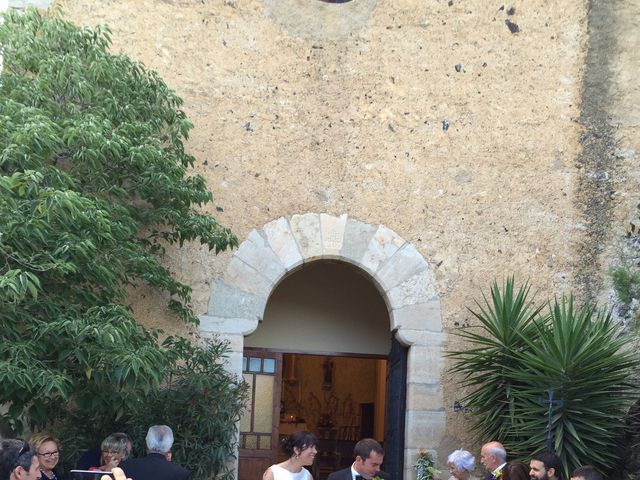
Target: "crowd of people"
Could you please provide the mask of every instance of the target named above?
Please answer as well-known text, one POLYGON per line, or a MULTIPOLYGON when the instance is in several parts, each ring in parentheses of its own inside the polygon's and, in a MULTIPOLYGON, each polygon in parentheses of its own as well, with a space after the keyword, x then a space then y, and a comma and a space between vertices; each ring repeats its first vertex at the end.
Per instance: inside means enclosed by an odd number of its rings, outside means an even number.
MULTIPOLYGON (((528 464, 520 460, 507 461, 507 451, 500 442, 490 441, 483 445, 480 452, 480 461, 485 470, 486 480, 563 480, 563 468, 561 460, 554 452, 545 450, 534 453, 528 464)), ((285 440, 283 448, 289 458, 283 462, 271 466, 263 473, 263 480, 313 480, 311 473, 305 468, 312 465, 318 450, 318 439, 310 432, 298 431, 285 440)), ((329 474, 328 480, 390 480, 389 474, 381 470, 384 458, 384 449, 376 440, 368 438, 359 441, 354 447, 354 460, 351 466, 329 474)), ((467 450, 456 450, 447 457, 450 476, 448 480, 480 480, 475 474, 476 466, 475 456, 467 450)), ((592 466, 588 465, 577 468, 572 472, 570 480, 604 480, 604 476, 592 466)))
POLYGON ((150 427, 145 438, 146 448, 146 455, 138 458, 131 458, 133 443, 131 438, 125 433, 114 433, 106 437, 99 447, 89 450, 82 455, 68 479, 62 477, 57 467, 60 457, 61 446, 59 440, 49 433, 43 432, 32 435, 27 442, 20 439, 5 439, 0 442, 0 480, 102 480, 124 480, 125 478, 139 480, 187 480, 190 474, 186 469, 172 461, 172 449, 174 438, 171 428, 165 425, 155 425, 150 427))
MULTIPOLYGON (((95 480, 188 480, 189 471, 172 461, 171 451, 174 440, 172 429, 165 425, 155 425, 149 428, 146 437, 146 455, 138 458, 130 458, 133 442, 126 433, 113 433, 103 440, 99 448, 87 451, 78 462, 78 473, 96 472, 95 480), (104 473, 112 472, 112 477, 99 477, 104 473)), ((42 432, 32 435, 28 442, 20 439, 5 439, 0 442, 0 480, 64 480, 57 469, 61 444, 52 434, 42 432)), ((563 468, 561 460, 554 452, 544 450, 533 454, 528 465, 520 460, 507 461, 507 453, 503 445, 495 440, 483 444, 480 453, 480 461, 486 472, 486 480, 563 480, 563 468)), ((282 462, 271 466, 263 473, 263 480, 314 480, 307 467, 313 464, 318 451, 319 441, 313 433, 298 430, 283 442, 283 449, 288 458, 282 462)), ((390 480, 390 476, 381 469, 384 459, 384 449, 375 439, 365 438, 356 443, 354 450, 354 459, 351 466, 329 474, 328 480, 390 480)), ((475 457, 470 451, 456 450, 447 457, 450 476, 449 480, 479 480, 474 474, 476 467, 475 457)), ((573 470, 570 480, 604 480, 603 476, 592 466, 586 465, 573 470)))

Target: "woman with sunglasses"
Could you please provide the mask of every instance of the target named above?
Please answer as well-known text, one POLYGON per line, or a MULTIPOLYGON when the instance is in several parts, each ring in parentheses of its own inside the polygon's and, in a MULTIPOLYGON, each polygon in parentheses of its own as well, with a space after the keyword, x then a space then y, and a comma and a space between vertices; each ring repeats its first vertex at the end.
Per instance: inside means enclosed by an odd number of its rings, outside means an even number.
POLYGON ((10 439, 0 441, 0 480, 38 480, 40 476, 39 463, 35 451, 31 449, 28 443, 23 440, 10 439))
POLYGON ((62 476, 55 468, 59 461, 60 453, 60 441, 48 432, 41 432, 31 435, 29 442, 36 452, 39 462, 41 474, 41 480, 62 480, 62 476))

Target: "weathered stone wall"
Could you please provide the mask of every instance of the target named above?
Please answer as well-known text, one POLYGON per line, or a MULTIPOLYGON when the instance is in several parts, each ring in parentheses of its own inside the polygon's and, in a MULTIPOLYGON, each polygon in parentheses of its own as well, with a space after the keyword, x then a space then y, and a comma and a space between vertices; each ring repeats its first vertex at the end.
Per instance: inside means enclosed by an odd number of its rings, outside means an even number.
MULTIPOLYGON (((412 244, 427 261, 437 278, 445 334, 470 319, 466 309, 492 281, 512 274, 531 281, 542 297, 577 287, 583 290, 590 273, 601 279, 600 251, 583 257, 581 248, 597 239, 590 235, 589 207, 577 192, 593 172, 580 158, 587 126, 581 106, 589 43, 586 0, 529 1, 455 0, 358 0, 339 5, 309 0, 58 0, 68 18, 80 24, 108 23, 113 29, 114 51, 122 51, 155 70, 185 99, 185 109, 195 125, 187 148, 199 159, 195 171, 205 176, 217 199, 209 210, 244 241, 250 231, 282 216, 318 212, 339 216, 344 214, 370 225, 384 225, 412 244)), ((637 99, 637 81, 625 61, 636 61, 639 49, 620 42, 611 113, 622 126, 617 132, 624 171, 637 180, 638 115, 625 110, 630 90, 637 99)), ((224 273, 232 253, 215 256, 193 244, 183 251, 171 251, 166 263, 193 288, 196 312, 206 312, 211 281, 224 273)), ((453 412, 452 404, 464 394, 444 372, 444 400, 447 418, 447 436, 441 448, 471 447, 465 414, 453 412)), ((136 291, 135 310, 148 324, 174 329, 155 293, 136 291)), ((639 17, 621 13, 632 37, 639 17)), ((618 192, 624 192, 629 183, 618 178, 618 192)), ((624 196, 627 205, 634 194, 624 196)))

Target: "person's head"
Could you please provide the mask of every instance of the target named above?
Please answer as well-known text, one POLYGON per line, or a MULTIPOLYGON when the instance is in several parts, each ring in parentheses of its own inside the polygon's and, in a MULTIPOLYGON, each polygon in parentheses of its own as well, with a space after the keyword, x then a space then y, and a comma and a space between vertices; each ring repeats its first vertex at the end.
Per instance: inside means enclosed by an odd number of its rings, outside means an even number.
POLYGON ((507 463, 502 471, 502 480, 529 480, 530 478, 529 474, 530 468, 523 462, 518 460, 514 460, 507 463))
POLYGON ((603 475, 599 472, 593 466, 589 465, 585 465, 577 468, 571 473, 571 480, 604 480, 603 475))
POLYGON ((448 456, 447 460, 450 472, 452 476, 459 480, 466 480, 475 467, 475 457, 469 452, 465 450, 456 450, 448 456))
POLYGON ((149 428, 146 438, 147 452, 150 453, 156 453, 166 455, 170 453, 174 440, 173 432, 169 426, 165 425, 154 425, 149 428))
POLYGON ((131 439, 127 434, 118 432, 119 433, 113 433, 104 439, 101 444, 101 455, 102 465, 107 465, 113 462, 118 464, 130 455, 132 447, 132 443, 131 439))
POLYGON ((38 480, 40 476, 39 461, 35 451, 25 440, 12 439, 0 440, 0 480, 38 480))
POLYGON ((291 458, 296 460, 302 465, 311 465, 313 462, 317 451, 318 439, 314 434, 306 431, 296 431, 284 440, 282 446, 285 453, 291 458))
POLYGON ((491 472, 506 462, 506 451, 504 447, 500 442, 495 441, 491 441, 484 444, 481 449, 480 460, 488 472, 491 472))
POLYGON ((531 480, 562 480, 562 463, 559 457, 553 451, 544 450, 534 454, 531 459, 529 476, 531 480))
POLYGON ((40 465, 40 469, 49 472, 57 465, 60 455, 60 441, 48 432, 39 432, 30 436, 29 443, 36 452, 40 465))
POLYGON ((376 440, 369 438, 358 441, 354 448, 354 454, 355 460, 353 466, 358 473, 366 479, 370 479, 375 476, 379 471, 384 458, 384 451, 381 445, 376 440))

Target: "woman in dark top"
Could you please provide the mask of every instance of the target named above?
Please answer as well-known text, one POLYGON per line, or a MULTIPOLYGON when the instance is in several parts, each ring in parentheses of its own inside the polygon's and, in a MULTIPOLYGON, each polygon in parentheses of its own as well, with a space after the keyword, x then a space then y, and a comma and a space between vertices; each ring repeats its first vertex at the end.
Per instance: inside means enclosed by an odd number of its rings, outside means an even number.
POLYGON ((48 432, 41 432, 31 435, 29 442, 31 446, 35 451, 40 465, 41 476, 41 480, 62 480, 62 477, 56 467, 59 461, 60 455, 60 441, 48 432))

